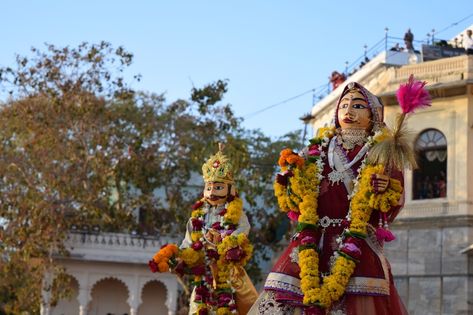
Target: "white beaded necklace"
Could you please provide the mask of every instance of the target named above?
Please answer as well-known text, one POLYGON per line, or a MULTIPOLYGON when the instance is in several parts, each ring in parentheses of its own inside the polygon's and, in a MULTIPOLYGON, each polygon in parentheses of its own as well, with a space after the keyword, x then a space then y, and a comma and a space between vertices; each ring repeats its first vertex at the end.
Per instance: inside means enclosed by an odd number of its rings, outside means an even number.
POLYGON ((331 140, 329 145, 328 154, 328 161, 332 171, 328 174, 328 178, 332 185, 339 182, 344 180, 347 176, 352 179, 353 175, 350 171, 352 166, 360 160, 367 152, 370 146, 367 142, 365 144, 354 158, 350 162, 344 154, 337 154, 339 159, 339 163, 335 163, 334 158, 335 154, 335 150, 337 146, 337 136, 334 136, 331 140))

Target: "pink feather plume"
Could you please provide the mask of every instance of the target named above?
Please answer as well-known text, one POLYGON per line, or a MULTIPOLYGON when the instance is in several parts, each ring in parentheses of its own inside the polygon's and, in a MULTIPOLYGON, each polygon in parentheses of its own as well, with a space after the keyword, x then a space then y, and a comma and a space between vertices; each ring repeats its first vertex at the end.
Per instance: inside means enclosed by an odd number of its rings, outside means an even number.
POLYGON ((401 107, 403 113, 406 114, 414 112, 416 109, 429 106, 431 105, 431 98, 428 91, 424 88, 427 82, 422 82, 414 79, 414 76, 411 74, 407 83, 405 84, 401 84, 399 88, 396 93, 397 99, 401 107))

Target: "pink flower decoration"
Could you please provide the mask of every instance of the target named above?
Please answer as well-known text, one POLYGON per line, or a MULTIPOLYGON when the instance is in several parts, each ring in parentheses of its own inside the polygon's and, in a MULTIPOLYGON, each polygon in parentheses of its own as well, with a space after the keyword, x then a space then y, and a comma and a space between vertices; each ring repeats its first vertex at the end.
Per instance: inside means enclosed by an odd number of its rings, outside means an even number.
POLYGON ((313 145, 309 147, 308 154, 311 156, 319 156, 320 154, 320 152, 317 145, 313 145))
POLYGON ((218 230, 222 229, 220 222, 216 222, 212 224, 211 227, 213 229, 218 230))
POLYGON ((210 297, 210 293, 208 288, 204 286, 201 285, 201 286, 196 287, 195 292, 196 290, 196 295, 198 295, 202 298, 199 300, 203 301, 205 301, 210 297))
POLYGON ((316 241, 315 237, 311 236, 306 236, 302 238, 301 243, 302 245, 306 245, 315 244, 316 242, 316 241))
POLYGON ((427 90, 424 88, 427 82, 422 82, 414 79, 414 76, 411 74, 407 83, 405 84, 401 84, 399 88, 396 93, 397 99, 401 107, 403 113, 406 114, 414 112, 416 109, 424 107, 431 106, 431 98, 427 90))
POLYGON ((232 294, 230 293, 220 293, 218 296, 218 306, 221 307, 226 306, 231 302, 232 298, 232 294))
POLYGON ((226 252, 225 257, 226 260, 231 261, 238 261, 242 259, 245 254, 243 250, 239 247, 235 247, 235 248, 230 249, 226 252))
POLYGON ((352 237, 348 237, 340 250, 344 253, 355 259, 360 259, 362 253, 360 248, 361 244, 360 245, 360 240, 357 239, 352 237))
POLYGON ((290 220, 294 221, 298 221, 299 213, 296 212, 292 210, 288 212, 287 215, 290 219, 290 220))
POLYGON ((201 250, 203 247, 203 243, 200 241, 196 241, 198 242, 195 242, 191 245, 192 249, 196 250, 197 251, 201 250))
POLYGON ((347 243, 349 244, 344 244, 341 250, 344 253, 355 259, 359 259, 361 256, 361 251, 359 248, 359 247, 352 243, 347 243))
POLYGON ((305 229, 299 233, 298 239, 302 240, 303 238, 307 237, 311 237, 315 238, 316 236, 316 232, 314 230, 310 229, 305 229))

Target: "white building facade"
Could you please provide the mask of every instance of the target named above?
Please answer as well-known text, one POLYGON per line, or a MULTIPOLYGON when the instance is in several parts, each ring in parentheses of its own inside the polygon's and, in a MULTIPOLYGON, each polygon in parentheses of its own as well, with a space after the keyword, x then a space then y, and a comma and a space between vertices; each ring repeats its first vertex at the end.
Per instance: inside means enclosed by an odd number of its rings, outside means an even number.
POLYGON ((175 275, 168 273, 152 273, 149 269, 147 263, 161 246, 176 241, 162 237, 158 239, 141 237, 135 235, 112 233, 93 233, 76 231, 70 234, 66 244, 71 253, 69 258, 58 257, 57 262, 64 266, 67 272, 72 278, 72 297, 68 300, 61 300, 54 306, 50 306, 49 292, 43 292, 43 304, 41 308, 41 315, 175 315, 177 310, 178 290, 178 283, 175 275))

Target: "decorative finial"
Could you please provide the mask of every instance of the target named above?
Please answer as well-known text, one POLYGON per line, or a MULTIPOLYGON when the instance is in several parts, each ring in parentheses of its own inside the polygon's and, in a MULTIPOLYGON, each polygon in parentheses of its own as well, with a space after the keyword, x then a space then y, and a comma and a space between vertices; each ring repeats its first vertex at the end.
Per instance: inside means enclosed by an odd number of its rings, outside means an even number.
POLYGON ((222 154, 225 147, 225 144, 221 142, 218 143, 219 151, 220 152, 222 152, 222 154))

